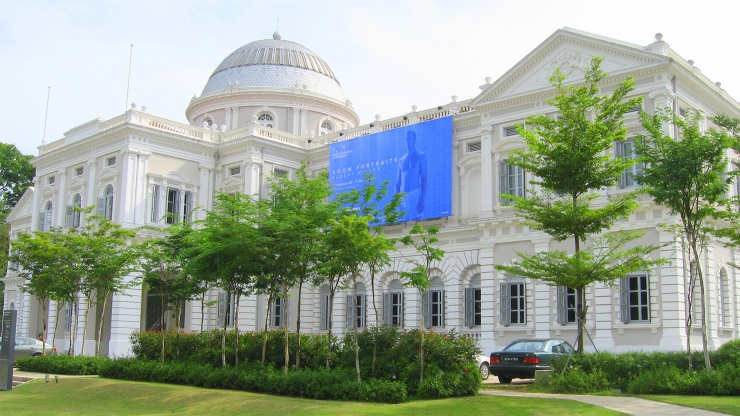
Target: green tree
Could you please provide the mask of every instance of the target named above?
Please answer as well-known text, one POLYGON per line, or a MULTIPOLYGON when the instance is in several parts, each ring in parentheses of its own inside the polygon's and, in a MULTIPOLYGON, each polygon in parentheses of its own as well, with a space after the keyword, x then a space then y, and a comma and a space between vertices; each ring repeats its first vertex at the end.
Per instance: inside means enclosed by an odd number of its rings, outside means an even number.
MULTIPOLYGON (((566 75, 558 69, 550 80, 556 91, 555 97, 548 103, 558 110, 558 116, 535 115, 527 118, 524 126, 517 126, 527 146, 525 150, 512 152, 508 163, 517 166, 535 177, 529 182, 540 187, 541 192, 529 191, 526 197, 507 195, 518 213, 532 228, 549 233, 556 241, 573 240, 573 252, 553 251, 535 254, 517 253, 522 260, 506 266, 495 266, 498 270, 518 274, 575 290, 578 326, 577 351, 583 352, 583 338, 587 309, 585 295, 585 287, 597 281, 607 282, 622 276, 614 275, 607 269, 611 266, 599 263, 600 257, 594 249, 609 243, 626 243, 626 237, 634 237, 635 233, 601 239, 585 252, 582 246, 591 235, 598 235, 638 208, 633 193, 612 197, 603 203, 595 204, 601 189, 615 185, 622 174, 633 162, 627 159, 616 158, 609 154, 616 141, 625 140, 626 134, 623 119, 624 112, 641 103, 641 98, 625 99, 633 89, 634 80, 630 78, 616 86, 610 94, 600 95, 598 84, 607 75, 600 67, 603 58, 595 57, 584 71, 585 85, 565 86, 566 75), (563 267, 570 275, 552 267, 563 267)), ((621 267, 625 264, 640 265, 635 257, 644 253, 631 251, 620 254, 619 247, 608 248, 615 262, 614 269, 629 272, 621 267)), ((648 253, 655 247, 647 247, 643 252, 648 253)))
POLYGON ((35 169, 29 162, 32 156, 24 155, 12 144, 0 143, 0 211, 7 212, 16 204, 26 190, 33 182, 33 178, 35 173, 35 169))
POLYGON ((706 370, 711 372, 711 364, 708 351, 706 298, 702 264, 702 253, 714 228, 713 220, 722 217, 727 202, 726 192, 735 172, 727 173, 727 150, 736 143, 727 132, 713 129, 701 131, 702 114, 689 112, 684 119, 667 109, 657 111, 654 115, 642 113, 640 118, 647 134, 638 137, 636 149, 641 161, 646 164, 642 174, 636 177, 645 192, 652 196, 656 203, 667 207, 679 220, 677 233, 682 241, 689 267, 689 278, 686 298, 687 312, 686 319, 687 349, 691 357, 691 328, 693 320, 694 290, 700 289, 702 340, 706 370), (675 134, 664 131, 664 127, 671 125, 675 134))
MULTIPOLYGON (((371 236, 369 251, 370 258, 366 262, 364 266, 369 274, 369 278, 371 289, 371 300, 375 316, 375 326, 380 328, 380 317, 376 300, 376 277, 387 266, 391 263, 389 252, 395 249, 395 240, 387 238, 384 232, 383 224, 391 225, 396 224, 405 213, 398 210, 405 193, 397 193, 392 196, 390 202, 380 207, 388 193, 389 181, 383 181, 379 185, 375 183, 375 177, 367 171, 364 176, 364 184, 362 189, 357 189, 338 195, 336 201, 346 208, 370 219, 369 228, 371 236)), ((370 371, 374 372, 377 356, 377 332, 373 332, 373 357, 370 371)))
MULTIPOLYGON (((411 270, 400 272, 401 276, 405 281, 405 286, 413 287, 417 289, 422 299, 430 286, 430 271, 433 263, 443 259, 445 252, 441 249, 432 245, 438 243, 438 238, 435 236, 440 232, 437 227, 432 226, 425 229, 421 224, 415 224, 409 232, 409 233, 400 240, 405 246, 413 247, 422 260, 411 258, 410 262, 413 266, 411 270)), ((424 309, 422 306, 420 317, 420 333, 421 337, 420 346, 420 387, 423 383, 424 379, 425 333, 425 320, 424 309)))
POLYGON ((64 289, 61 284, 65 281, 65 275, 75 272, 72 266, 77 255, 70 243, 70 236, 57 229, 46 232, 39 232, 32 234, 21 234, 13 244, 14 250, 11 260, 18 268, 18 274, 25 282, 22 287, 24 291, 34 296, 42 308, 42 339, 44 343, 44 355, 48 329, 48 308, 50 300, 56 297, 60 290, 64 289))
MULTIPOLYGON (((201 246, 195 256, 190 259, 191 265, 185 271, 195 270, 201 274, 209 274, 217 282, 217 286, 224 290, 228 297, 234 298, 233 322, 236 335, 234 348, 235 365, 238 366, 239 340, 238 314, 241 298, 250 294, 255 290, 256 277, 264 273, 267 258, 273 248, 260 226, 260 221, 264 216, 265 204, 246 195, 240 194, 233 195, 219 194, 213 210, 208 212, 205 219, 200 224, 198 242, 201 246)), ((222 365, 226 367, 225 346, 225 336, 229 311, 224 310, 223 318, 222 349, 222 365)))
MULTIPOLYGON (((271 190, 268 213, 260 222, 260 226, 272 240, 271 253, 268 260, 269 272, 265 274, 270 287, 267 293, 273 293, 287 302, 290 288, 298 286, 297 308, 298 312, 297 329, 298 340, 300 340, 300 306, 303 285, 312 274, 312 270, 315 263, 322 231, 335 211, 334 204, 326 201, 330 194, 330 187, 327 171, 322 171, 314 178, 308 178, 305 164, 296 173, 296 180, 291 180, 285 177, 280 177, 271 182, 271 190)), ((286 315, 283 324, 285 339, 285 364, 284 373, 288 372, 290 360, 289 341, 289 319, 286 315)), ((295 365, 300 365, 300 342, 295 365)))

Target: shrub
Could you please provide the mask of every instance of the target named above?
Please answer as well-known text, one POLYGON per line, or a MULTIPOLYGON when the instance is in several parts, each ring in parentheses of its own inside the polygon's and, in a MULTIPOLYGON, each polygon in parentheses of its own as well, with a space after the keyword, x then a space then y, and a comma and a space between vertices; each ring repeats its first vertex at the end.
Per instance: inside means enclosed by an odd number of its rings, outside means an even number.
POLYGON ((590 372, 586 372, 576 368, 572 368, 564 373, 557 372, 553 372, 550 379, 550 385, 553 392, 560 393, 582 394, 589 393, 601 392, 609 389, 610 385, 603 371, 596 369, 590 372))
POLYGON ((110 360, 104 357, 78 356, 74 357, 67 355, 48 355, 35 358, 20 358, 14 362, 20 371, 26 371, 55 374, 76 375, 94 375, 99 373, 99 366, 104 362, 110 360))

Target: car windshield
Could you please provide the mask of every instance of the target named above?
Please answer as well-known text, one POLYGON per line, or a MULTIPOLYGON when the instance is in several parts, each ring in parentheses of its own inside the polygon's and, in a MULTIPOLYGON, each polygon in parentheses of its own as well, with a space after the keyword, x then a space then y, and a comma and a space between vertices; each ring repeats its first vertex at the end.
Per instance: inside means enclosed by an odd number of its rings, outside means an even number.
POLYGON ((545 342, 543 341, 523 341, 519 342, 516 342, 508 346, 504 351, 539 351, 543 350, 545 342))

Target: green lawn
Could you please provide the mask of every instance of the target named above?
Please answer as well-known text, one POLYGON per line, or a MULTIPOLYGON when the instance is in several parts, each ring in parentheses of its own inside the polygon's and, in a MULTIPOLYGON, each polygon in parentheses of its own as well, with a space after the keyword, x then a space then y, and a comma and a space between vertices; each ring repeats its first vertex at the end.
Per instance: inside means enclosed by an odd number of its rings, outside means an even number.
POLYGON ((670 395, 641 395, 642 398, 683 406, 713 411, 727 414, 740 416, 740 397, 732 396, 692 396, 670 395))
POLYGON ((118 415, 211 414, 226 415, 230 414, 311 415, 430 415, 468 415, 475 414, 498 415, 617 415, 621 413, 577 402, 566 400, 481 396, 438 400, 416 401, 395 405, 311 400, 273 396, 242 392, 204 389, 184 386, 153 383, 133 382, 96 378, 61 378, 58 383, 36 380, 9 391, 0 391, 0 413, 17 416, 46 414, 65 415, 118 415))

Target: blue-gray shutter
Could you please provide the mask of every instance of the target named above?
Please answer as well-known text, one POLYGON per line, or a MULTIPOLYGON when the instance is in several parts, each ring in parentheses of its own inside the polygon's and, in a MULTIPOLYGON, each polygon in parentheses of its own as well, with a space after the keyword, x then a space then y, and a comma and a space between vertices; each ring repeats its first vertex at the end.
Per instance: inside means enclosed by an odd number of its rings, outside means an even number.
POLYGON ((355 296, 351 294, 346 296, 346 320, 345 324, 347 329, 354 329, 356 325, 355 326, 356 321, 355 316, 355 296))
POLYGON ((508 186, 508 175, 507 168, 508 168, 506 159, 499 162, 499 202, 506 202, 509 200, 500 195, 511 193, 508 186))
POLYGON ((562 325, 566 325, 568 322, 568 316, 567 293, 567 286, 556 286, 557 294, 557 322, 562 325))
POLYGON ((391 293, 383 293, 383 306, 382 304, 383 321, 384 325, 392 325, 392 319, 391 315, 392 309, 392 302, 391 293))
MULTIPOLYGON (((623 148, 623 141, 616 141, 615 144, 615 158, 620 159, 624 159, 625 156, 623 148)), ((626 172, 622 172, 619 179, 618 186, 620 188, 624 188, 626 187, 626 183, 625 181, 626 177, 626 172)))
POLYGON ((440 327, 445 327, 446 315, 445 317, 446 305, 446 291, 442 290, 440 294, 441 298, 441 318, 440 327))
POLYGON ((38 231, 49 231, 45 229, 46 217, 46 211, 41 211, 40 213, 39 211, 38 226, 38 231))
POLYGON ((631 319, 630 318, 630 312, 629 289, 629 278, 628 277, 620 279, 620 299, 621 321, 624 323, 629 323, 631 319))
POLYGON ((68 228, 72 227, 73 225, 74 207, 72 206, 67 206, 66 208, 65 227, 68 228))
POLYGON ((182 211, 181 206, 181 193, 179 190, 174 193, 173 208, 173 222, 177 223, 182 221, 181 212, 182 211))
POLYGON ((105 199, 103 198, 98 198, 97 200, 96 213, 97 215, 104 216, 105 212, 105 199))
POLYGON ((320 295, 320 324, 319 326, 322 331, 328 329, 328 324, 327 320, 328 312, 329 305, 328 296, 322 293, 320 295))
POLYGON ((511 300, 509 290, 509 284, 502 283, 500 286, 500 323, 505 326, 509 326, 511 323, 511 300))
POLYGON ((187 224, 191 222, 192 206, 192 193, 190 192, 185 192, 184 197, 184 205, 183 222, 187 224))
POLYGON ((367 297, 366 294, 359 295, 360 297, 360 307, 361 305, 360 314, 360 328, 365 328, 366 326, 367 297))
POLYGON ((219 329, 224 327, 226 315, 227 299, 227 292, 218 292, 218 312, 217 316, 218 324, 219 329))
POLYGON ((517 189, 515 193, 519 197, 524 198, 526 195, 525 176, 525 172, 523 168, 517 166, 511 168, 515 169, 517 180, 517 189))
POLYGON ((465 312, 464 310, 465 318, 465 326, 472 329, 475 325, 475 294, 473 288, 465 288, 464 295, 465 312))
POLYGON ((428 329, 431 328, 431 321, 432 323, 431 317, 432 307, 431 309, 432 301, 431 303, 432 298, 431 291, 428 291, 422 294, 422 305, 424 316, 423 315, 424 323, 424 327, 428 329))

